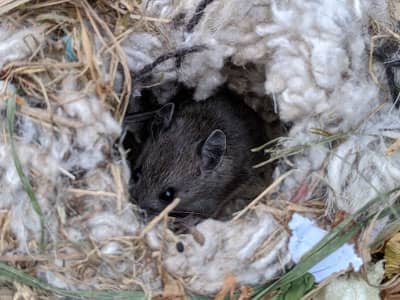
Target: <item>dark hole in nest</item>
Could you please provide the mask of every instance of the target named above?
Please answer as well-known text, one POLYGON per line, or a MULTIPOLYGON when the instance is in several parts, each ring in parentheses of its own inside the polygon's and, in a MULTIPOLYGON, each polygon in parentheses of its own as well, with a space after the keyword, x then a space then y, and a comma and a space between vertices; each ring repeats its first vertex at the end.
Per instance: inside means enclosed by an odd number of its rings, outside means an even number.
POLYGON ((396 108, 400 108, 400 103, 399 99, 400 95, 400 45, 398 41, 394 39, 389 38, 380 40, 378 46, 375 47, 373 52, 374 58, 381 62, 382 62, 385 70, 386 79, 392 99, 393 103, 395 104, 396 108))
MULTIPOLYGON (((155 120, 161 123, 161 127, 168 126, 168 112, 161 113, 159 101, 165 104, 165 99, 160 101, 160 95, 163 89, 170 88, 169 84, 155 88, 142 90, 141 96, 132 99, 125 120, 125 131, 121 142, 127 153, 127 159, 130 165, 132 173, 130 185, 131 198, 133 203, 138 204, 144 208, 143 218, 147 220, 158 214, 160 210, 139 201, 135 189, 142 176, 152 177, 153 181, 157 182, 157 187, 162 190, 154 191, 154 195, 163 195, 163 191, 173 190, 180 199, 180 193, 190 193, 190 188, 175 186, 167 180, 161 184, 159 178, 168 173, 164 168, 166 164, 161 157, 166 153, 167 159, 174 157, 168 154, 169 148, 159 152, 160 161, 153 161, 151 166, 158 169, 151 175, 147 174, 143 175, 143 166, 138 166, 139 157, 147 155, 144 148, 148 149, 144 145, 152 140, 165 133, 157 127, 154 129, 155 120)), ((238 200, 230 199, 228 203, 221 203, 217 214, 207 213, 203 214, 195 211, 177 209, 170 213, 171 219, 170 228, 177 232, 187 232, 188 228, 209 217, 224 220, 229 219, 235 211, 242 209, 260 192, 270 184, 274 164, 270 164, 257 171, 262 187, 254 190, 251 199, 240 199, 240 188, 237 195, 238 200)), ((260 131, 265 131, 264 139, 260 139, 254 146, 259 146, 267 141, 282 135, 284 128, 276 115, 274 117, 272 101, 267 97, 259 97, 253 91, 239 96, 224 85, 214 95, 229 95, 229 101, 241 101, 240 105, 245 105, 247 109, 255 108, 252 113, 260 116, 261 123, 263 128, 256 128, 260 131)), ((179 86, 175 95, 169 101, 174 103, 179 112, 180 105, 188 100, 193 101, 193 90, 179 86)), ((243 173, 233 174, 236 179, 231 181, 225 188, 229 190, 234 190, 241 180, 248 175, 243 173)), ((206 151, 207 155, 217 155, 217 163, 218 167, 218 156, 221 151, 214 152, 214 148, 220 143, 219 138, 210 141, 210 152, 206 151)), ((201 165, 193 162, 194 176, 201 176, 201 165)), ((182 178, 177 181, 183 185, 192 177, 185 174, 179 173, 182 178)), ((202 152, 197 149, 206 142, 203 138, 200 144, 196 146, 196 155, 202 152)), ((255 162, 259 162, 269 158, 260 154, 255 162)), ((147 178, 143 184, 147 189, 151 189, 147 178)), ((227 149, 223 148, 226 154, 232 154, 228 144, 227 149)), ((219 174, 214 178, 218 180, 227 174, 219 174)), ((248 151, 243 156, 250 156, 255 154, 248 151)), ((179 135, 176 142, 184 144, 179 135)), ((176 160, 173 164, 180 164, 181 160, 176 160)), ((215 181, 212 185, 219 185, 215 181)), ((220 193, 227 193, 226 189, 220 193)), ((164 198, 163 204, 167 205, 164 198)), ((181 168, 185 168, 184 163, 181 168)))

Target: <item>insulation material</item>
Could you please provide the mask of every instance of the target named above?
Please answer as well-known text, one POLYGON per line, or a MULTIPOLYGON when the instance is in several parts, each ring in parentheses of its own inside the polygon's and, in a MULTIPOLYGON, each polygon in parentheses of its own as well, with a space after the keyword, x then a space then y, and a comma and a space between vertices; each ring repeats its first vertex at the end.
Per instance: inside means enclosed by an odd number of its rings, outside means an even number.
POLYGON ((161 232, 153 231, 148 237, 148 242, 153 249, 158 250, 162 248, 164 239, 168 242, 163 250, 164 265, 169 272, 185 280, 187 287, 194 292, 205 295, 211 295, 219 291, 223 286, 225 276, 234 275, 239 285, 252 285, 264 282, 276 276, 281 273, 290 260, 286 247, 288 236, 287 232, 275 221, 273 217, 260 206, 255 212, 235 221, 223 222, 209 219, 196 226, 196 234, 181 235, 176 239, 161 232), (181 246, 176 245, 181 242, 181 246))
POLYGON ((388 192, 398 186, 400 179, 400 154, 397 141, 400 137, 400 116, 398 110, 393 110, 392 105, 387 105, 383 110, 370 117, 358 132, 353 134, 332 153, 330 157, 327 172, 328 185, 330 188, 328 201, 335 204, 340 209, 352 213, 364 206, 368 201, 373 199, 380 193, 388 192))

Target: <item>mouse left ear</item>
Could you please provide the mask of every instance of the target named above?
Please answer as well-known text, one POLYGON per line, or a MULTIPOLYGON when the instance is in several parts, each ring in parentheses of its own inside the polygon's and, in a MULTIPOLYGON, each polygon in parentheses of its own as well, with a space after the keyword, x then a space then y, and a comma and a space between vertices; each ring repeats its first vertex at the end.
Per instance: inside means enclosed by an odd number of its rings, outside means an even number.
POLYGON ((201 147, 200 156, 201 154, 201 168, 204 170, 212 170, 216 168, 222 160, 224 154, 226 150, 226 136, 224 132, 220 129, 216 129, 211 133, 201 147))
POLYGON ((172 120, 175 109, 175 104, 173 103, 167 103, 160 108, 157 114, 157 116, 161 122, 163 128, 167 128, 169 127, 172 120))
POLYGON ((175 109, 175 104, 173 103, 168 103, 164 105, 156 112, 154 120, 152 122, 151 127, 151 131, 153 138, 154 138, 161 132, 169 127, 172 121, 175 109))

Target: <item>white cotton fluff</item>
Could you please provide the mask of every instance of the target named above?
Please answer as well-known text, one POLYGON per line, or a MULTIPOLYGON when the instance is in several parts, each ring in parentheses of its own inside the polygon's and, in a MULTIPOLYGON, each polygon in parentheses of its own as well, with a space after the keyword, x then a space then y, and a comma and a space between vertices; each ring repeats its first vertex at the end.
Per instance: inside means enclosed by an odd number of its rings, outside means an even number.
POLYGON ((132 236, 138 232, 139 226, 137 219, 135 215, 131 206, 127 206, 125 210, 121 214, 113 213, 108 213, 106 212, 97 214, 87 222, 87 225, 92 237, 95 241, 99 241, 114 238, 128 235, 132 236))
MULTIPOLYGON (((369 78, 367 42, 369 43, 367 28, 369 15, 373 13, 371 3, 356 1, 339 1, 319 0, 317 1, 296 1, 284 2, 274 1, 271 9, 272 13, 270 22, 257 27, 257 33, 264 37, 270 53, 270 59, 266 64, 266 79, 265 86, 267 93, 271 93, 278 104, 280 118, 284 121, 291 121, 293 125, 288 135, 293 139, 283 144, 284 148, 303 145, 307 143, 317 143, 322 137, 309 132, 311 128, 321 129, 331 133, 345 132, 359 125, 386 97, 386 92, 379 92, 379 87, 369 78)), ((290 168, 298 171, 285 180, 282 190, 290 198, 295 190, 304 182, 309 183, 310 175, 320 171, 329 151, 328 145, 319 145, 307 148, 300 154, 290 158, 290 168)), ((287 167, 279 165, 274 174, 279 175, 286 171, 287 167)), ((380 65, 375 65, 374 69, 381 69, 380 65)))
POLYGON ((8 63, 13 61, 17 61, 25 58, 32 54, 40 45, 44 40, 44 27, 34 27, 22 29, 17 29, 13 28, 11 24, 9 24, 2 22, 0 25, 0 69, 4 67, 8 63))
MULTIPOLYGON (((33 209, 31 201, 26 192, 23 188, 19 177, 15 169, 14 163, 10 158, 9 148, 7 146, 7 159, 0 159, 0 185, 1 189, 0 196, 0 209, 9 210, 11 220, 10 225, 11 231, 15 234, 18 244, 18 250, 29 253, 32 249, 33 253, 39 249, 36 248, 30 249, 28 245, 32 240, 40 241, 40 220, 38 215, 33 209)), ((54 193, 49 186, 39 188, 36 193, 36 197, 44 214, 46 223, 45 226, 49 225, 47 232, 50 236, 54 236, 57 228, 56 226, 57 222, 52 212, 50 198, 54 197, 54 193)), ((20 155, 22 163, 28 165, 26 156, 20 155)))
POLYGON ((176 2, 168 1, 143 1, 142 8, 145 15, 172 20, 169 24, 159 24, 160 35, 152 35, 148 33, 134 33, 122 44, 128 57, 130 67, 135 71, 141 66, 153 61, 162 54, 185 48, 202 45, 208 48, 196 53, 189 54, 183 59, 181 67, 176 71, 174 59, 166 61, 153 70, 152 74, 160 80, 165 81, 177 79, 189 86, 195 88, 195 99, 201 100, 210 96, 214 89, 223 83, 226 78, 221 73, 225 60, 231 57, 234 64, 242 66, 247 63, 259 61, 266 56, 266 48, 261 41, 262 37, 256 34, 255 29, 256 25, 264 21, 269 14, 269 0, 247 1, 232 0, 214 1, 207 6, 204 14, 192 32, 187 32, 186 26, 195 13, 196 8, 201 1, 197 0, 176 2), (175 18, 184 15, 182 20, 176 21, 175 18))
MULTIPOLYGON (((22 184, 14 162, 9 144, 0 144, 0 209, 9 210, 11 219, 10 226, 12 232, 16 237, 18 244, 18 250, 25 252, 25 253, 36 252, 41 233, 40 219, 38 215, 32 207, 32 201, 29 197, 22 184), (28 246, 33 240, 37 240, 36 247, 32 248, 28 246)), ((58 169, 57 171, 58 162, 51 157, 44 153, 40 146, 32 143, 34 136, 33 124, 28 120, 19 123, 19 130, 22 134, 21 139, 14 141, 18 158, 22 164, 25 175, 29 176, 31 171, 41 175, 36 177, 35 183, 37 186, 35 194, 44 216, 46 229, 49 238, 53 238, 57 230, 57 222, 53 213, 52 215, 52 203, 51 199, 55 197, 54 190, 58 183, 57 181, 58 169), (25 130, 27 135, 24 137, 25 130)), ((5 119, 0 122, 0 128, 3 133, 6 129, 6 121, 5 119)))
POLYGON ((313 128, 321 128, 321 123, 316 120, 303 120, 296 122, 290 132, 290 139, 284 141, 281 147, 283 150, 294 152, 298 151, 299 153, 280 161, 274 171, 274 177, 276 178, 284 174, 289 170, 294 170, 295 172, 286 178, 280 188, 281 196, 289 200, 302 185, 308 186, 311 181, 320 176, 319 172, 322 170, 323 164, 327 158, 330 150, 329 143, 323 143, 324 136, 310 133, 313 128))
MULTIPOLYGON (((128 60, 129 68, 134 72, 133 75, 134 76, 138 75, 134 73, 139 71, 145 66, 152 63, 156 58, 166 52, 171 51, 162 44, 158 37, 146 32, 133 32, 123 43, 124 49, 129 59, 128 60)), ((156 72, 163 72, 162 75, 167 77, 164 79, 167 80, 170 78, 174 78, 174 75, 163 75, 169 72, 173 72, 174 64, 170 61, 166 61, 168 62, 162 64, 160 68, 156 69, 156 72)))
POLYGON ((175 78, 189 86, 196 87, 195 99, 203 99, 209 96, 217 86, 221 85, 226 79, 221 70, 229 58, 237 66, 253 63, 265 66, 266 72, 265 88, 267 93, 273 94, 279 106, 281 119, 285 121, 299 121, 317 118, 325 129, 335 132, 351 128, 359 121, 363 119, 370 110, 379 104, 378 89, 368 77, 368 57, 365 44, 366 29, 369 11, 371 6, 359 1, 352 2, 343 0, 334 2, 328 0, 283 2, 262 0, 256 1, 212 1, 206 8, 198 24, 189 33, 186 27, 193 15, 200 1, 163 2, 148 0, 143 3, 143 10, 146 15, 175 20, 167 24, 160 24, 158 28, 162 35, 146 33, 134 33, 124 44, 131 67, 135 72, 164 53, 199 45, 205 45, 208 49, 195 53, 189 54, 183 59, 181 67, 176 69, 174 59, 167 61, 154 69, 153 74, 163 82, 175 78), (183 19, 177 21, 173 18, 182 15, 183 19))
POLYGON ((325 300, 337 300, 335 299, 351 300, 355 299, 360 300, 377 300, 381 299, 379 286, 384 277, 384 271, 383 260, 373 265, 367 266, 367 277, 368 281, 360 274, 343 275, 337 278, 321 289, 314 297, 314 299, 325 300))
POLYGON ((367 120, 360 130, 352 135, 334 151, 330 156, 327 172, 328 185, 330 189, 328 201, 340 209, 349 213, 353 213, 362 207, 380 193, 387 192, 396 187, 400 181, 400 153, 399 148, 395 148, 394 152, 390 154, 386 153, 396 140, 400 139, 400 115, 397 110, 392 111, 388 104, 383 110, 367 120))
POLYGON ((58 114, 71 118, 82 124, 81 128, 76 129, 74 136, 66 135, 60 140, 61 144, 56 145, 57 149, 55 152, 59 157, 65 157, 69 151, 68 158, 62 162, 63 167, 68 170, 78 167, 88 170, 95 168, 97 164, 103 161, 105 157, 102 149, 107 145, 111 144, 118 136, 120 131, 120 126, 111 116, 109 112, 99 103, 99 99, 93 95, 93 91, 77 90, 77 83, 71 77, 67 77, 63 83, 63 88, 59 93, 59 98, 63 100, 62 108, 57 110, 58 114), (63 150, 63 152, 58 151, 63 150))
POLYGON ((374 20, 385 26, 389 28, 395 28, 395 20, 392 19, 391 10, 394 12, 397 10, 392 6, 396 5, 396 1, 378 0, 370 0, 368 1, 363 1, 366 3, 364 4, 368 6, 368 11, 370 15, 373 19, 374 20))
POLYGON ((267 38, 267 45, 271 52, 271 58, 266 67, 266 75, 267 79, 265 85, 267 92, 275 94, 279 104, 281 120, 288 121, 309 120, 315 117, 321 122, 324 128, 334 132, 351 128, 366 116, 373 108, 379 104, 378 95, 378 89, 368 77, 368 58, 365 46, 364 35, 367 18, 365 10, 361 12, 349 1, 337 1, 322 0, 318 1, 292 1, 288 3, 281 3, 275 2, 272 6, 272 23, 258 26, 256 31, 267 38))
MULTIPOLYGON (((180 235, 178 238, 185 250, 181 253, 177 251, 176 239, 168 242, 164 254, 164 265, 169 272, 184 279, 190 290, 205 295, 210 295, 222 288, 225 276, 230 274, 236 277, 240 285, 251 285, 260 283, 270 280, 279 274, 290 260, 286 248, 288 234, 274 219, 271 215, 263 210, 261 206, 253 213, 236 221, 223 222, 209 219, 196 226, 196 230, 204 237, 204 245, 199 244, 192 235, 180 235)), ((152 231, 148 236, 148 242, 153 249, 160 249, 165 235, 162 229, 158 231, 152 231)))
MULTIPOLYGON (((80 89, 73 76, 66 76, 57 95, 62 103, 52 102, 50 109, 54 117, 54 129, 19 112, 21 106, 17 106, 18 112, 16 116, 14 141, 24 172, 28 176, 44 215, 47 250, 57 253, 60 246, 68 253, 71 249, 65 248, 69 241, 84 244, 90 240, 100 244, 105 250, 103 255, 120 259, 113 270, 105 264, 100 266, 96 273, 100 277, 120 278, 133 273, 134 257, 127 259, 125 255, 112 239, 124 236, 134 236, 141 227, 131 204, 127 202, 126 191, 118 189, 111 168, 118 169, 122 176, 119 180, 124 188, 128 185, 129 176, 127 166, 112 160, 111 153, 112 146, 120 131, 120 126, 96 96, 90 86, 86 89, 80 89), (58 117, 78 125, 70 127, 57 124, 58 117), (66 243, 58 244, 59 239, 63 239, 66 243), (89 193, 82 196, 80 190, 89 193), (66 235, 59 236, 60 231, 66 235)), ((41 226, 39 218, 22 184, 12 159, 9 143, 0 145, 0 209, 9 211, 11 232, 15 237, 18 244, 17 251, 34 255, 38 253, 41 234, 41 226)), ((44 270, 38 267, 38 275, 47 279, 50 284, 72 288, 87 288, 87 286, 63 280, 56 270, 44 270)), ((160 286, 151 265, 146 272, 147 279, 152 279, 153 286, 160 286)), ((14 89, 10 84, 7 91, 2 94, 1 101, 4 110, 7 98, 14 89)), ((25 97, 24 106, 28 106, 41 100, 25 97)), ((1 132, 6 132, 6 119, 1 119, 0 124, 1 132)), ((62 261, 67 265, 74 263, 74 258, 62 261)), ((96 286, 97 282, 94 278, 92 284, 96 286)))

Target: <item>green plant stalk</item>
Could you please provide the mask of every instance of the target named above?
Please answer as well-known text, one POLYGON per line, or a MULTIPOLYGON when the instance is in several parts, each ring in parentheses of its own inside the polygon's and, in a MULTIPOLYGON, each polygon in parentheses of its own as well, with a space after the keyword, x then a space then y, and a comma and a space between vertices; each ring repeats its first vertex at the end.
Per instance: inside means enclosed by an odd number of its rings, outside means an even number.
POLYGON ((297 300, 301 298, 305 295, 311 290, 312 290, 315 285, 315 280, 313 275, 309 273, 307 273, 303 275, 303 276, 287 285, 281 288, 279 293, 272 298, 272 300, 297 300))
POLYGON ((290 271, 284 275, 279 279, 271 284, 268 284, 260 287, 253 290, 253 295, 251 299, 257 300, 262 298, 266 294, 288 284, 293 281, 294 281, 303 276, 314 266, 323 259, 338 249, 361 229, 361 225, 353 227, 343 235, 332 240, 322 249, 309 255, 308 259, 303 259, 290 271))
POLYGON ((11 149, 12 156, 15 167, 24 189, 27 193, 31 201, 32 206, 34 210, 38 216, 40 221, 41 229, 40 248, 43 252, 45 246, 44 235, 44 231, 45 225, 44 218, 42 210, 27 176, 24 173, 22 165, 17 153, 17 150, 14 141, 14 126, 16 106, 16 98, 15 94, 8 100, 7 107, 7 112, 8 132, 11 149))

